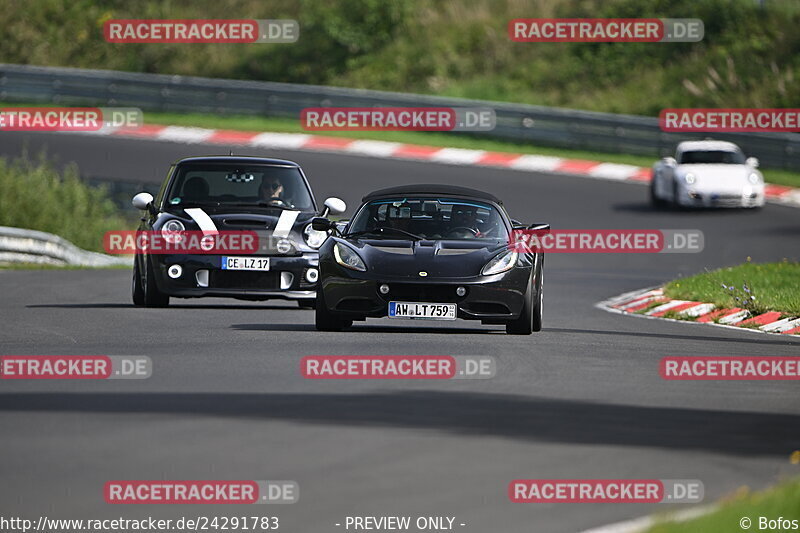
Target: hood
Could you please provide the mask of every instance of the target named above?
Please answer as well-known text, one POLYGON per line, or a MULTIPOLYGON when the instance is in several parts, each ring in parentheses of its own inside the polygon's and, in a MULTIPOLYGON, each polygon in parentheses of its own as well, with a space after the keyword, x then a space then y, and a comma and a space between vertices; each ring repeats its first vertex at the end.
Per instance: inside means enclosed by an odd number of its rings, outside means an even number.
POLYGON ((206 206, 195 208, 190 207, 182 208, 169 206, 164 212, 199 225, 198 219, 203 219, 203 212, 209 218, 218 231, 235 231, 250 230, 255 231, 264 230, 273 231, 282 219, 287 226, 291 222, 290 226, 305 225, 315 216, 313 212, 283 209, 256 207, 206 206))
POLYGON ((418 272, 427 272, 425 279, 438 278, 466 278, 480 275, 481 269, 497 254, 506 248, 508 243, 500 240, 426 240, 418 241, 383 239, 352 239, 345 241, 357 250, 367 265, 370 272, 389 277, 404 277, 417 280, 421 279, 418 272))
POLYGON ((702 190, 706 189, 720 192, 729 191, 739 193, 743 187, 752 185, 748 179, 749 175, 755 171, 747 165, 721 164, 688 164, 679 166, 678 173, 678 177, 682 179, 687 173, 691 173, 696 177, 696 181, 691 187, 702 190))

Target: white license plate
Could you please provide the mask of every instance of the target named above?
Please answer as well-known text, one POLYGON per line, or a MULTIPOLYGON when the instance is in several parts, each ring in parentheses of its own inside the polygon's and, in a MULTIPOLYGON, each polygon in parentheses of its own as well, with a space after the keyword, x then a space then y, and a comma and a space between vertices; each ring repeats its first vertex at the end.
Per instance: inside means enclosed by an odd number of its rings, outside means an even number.
POLYGON ((456 320, 456 304, 444 303, 393 302, 389 302, 389 310, 388 314, 389 318, 420 319, 443 320, 456 320))
POLYGON ((222 256, 221 268, 224 270, 241 270, 264 271, 269 271, 269 258, 259 257, 234 257, 222 256))

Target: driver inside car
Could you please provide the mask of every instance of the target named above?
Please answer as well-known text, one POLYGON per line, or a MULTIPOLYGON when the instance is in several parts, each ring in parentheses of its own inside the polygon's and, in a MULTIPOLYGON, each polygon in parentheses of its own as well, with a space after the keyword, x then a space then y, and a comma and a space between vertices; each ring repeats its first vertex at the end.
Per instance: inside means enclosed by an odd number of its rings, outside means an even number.
POLYGON ((460 234, 469 232, 473 237, 481 237, 482 235, 479 225, 477 214, 475 209, 462 206, 454 206, 451 216, 450 225, 450 233, 456 232, 460 234))
POLYGON ((259 200, 275 205, 280 205, 287 204, 288 200, 284 198, 284 186, 282 182, 279 178, 272 176, 263 176, 259 189, 259 200))

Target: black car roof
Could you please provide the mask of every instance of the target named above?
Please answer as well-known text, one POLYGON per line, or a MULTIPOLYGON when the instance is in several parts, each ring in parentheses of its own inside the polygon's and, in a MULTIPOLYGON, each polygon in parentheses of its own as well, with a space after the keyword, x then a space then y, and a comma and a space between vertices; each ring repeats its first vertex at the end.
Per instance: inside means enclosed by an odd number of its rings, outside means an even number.
POLYGON ((297 163, 292 161, 279 159, 250 156, 234 156, 229 155, 225 156, 204 156, 183 158, 176 164, 189 163, 221 163, 275 165, 299 167, 297 163))
POLYGON ((367 202, 377 198, 397 196, 432 195, 475 199, 493 202, 501 206, 503 202, 493 195, 479 190, 464 187, 440 184, 420 184, 418 185, 406 185, 382 189, 369 193, 362 198, 362 202, 367 202))

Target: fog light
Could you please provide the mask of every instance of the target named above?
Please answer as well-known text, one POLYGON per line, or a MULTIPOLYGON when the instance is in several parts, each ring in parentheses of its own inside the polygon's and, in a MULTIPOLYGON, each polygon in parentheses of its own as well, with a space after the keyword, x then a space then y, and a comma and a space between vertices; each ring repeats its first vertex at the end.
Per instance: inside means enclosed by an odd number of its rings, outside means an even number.
POLYGON ((314 268, 309 268, 306 272, 305 276, 306 280, 310 283, 314 283, 317 282, 319 274, 318 270, 314 268))
POLYGON ((384 295, 389 293, 390 290, 388 285, 386 284, 381 284, 379 288, 379 292, 384 295))
POLYGON ((466 288, 462 286, 458 286, 456 290, 456 294, 460 297, 462 297, 466 295, 466 288))
POLYGON ((179 265, 173 265, 168 268, 168 274, 170 278, 175 279, 179 278, 182 274, 182 267, 179 265))

